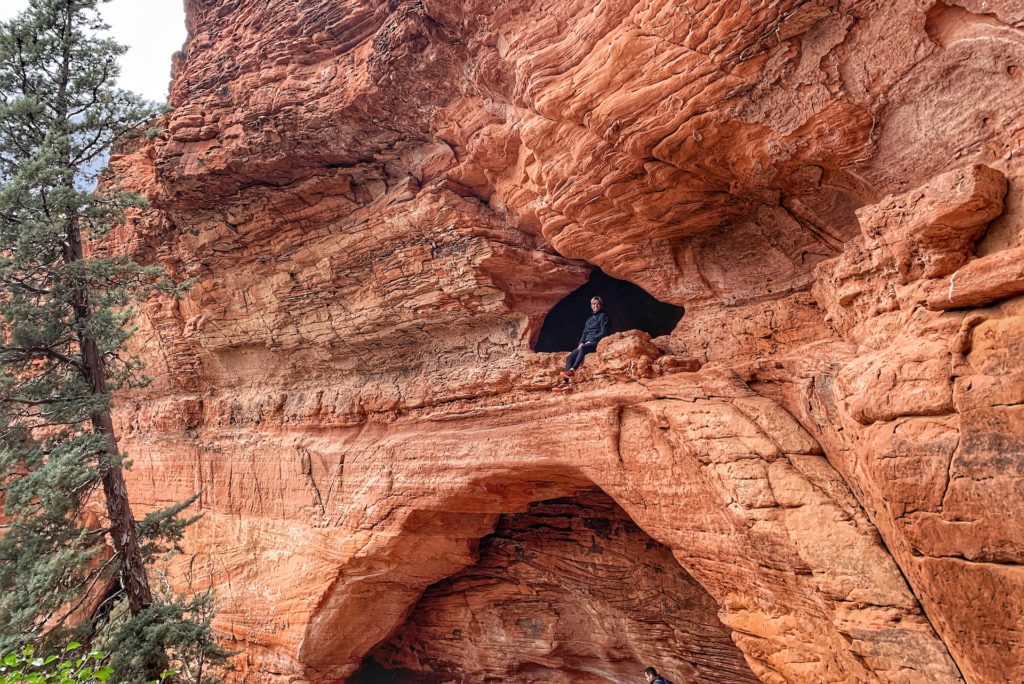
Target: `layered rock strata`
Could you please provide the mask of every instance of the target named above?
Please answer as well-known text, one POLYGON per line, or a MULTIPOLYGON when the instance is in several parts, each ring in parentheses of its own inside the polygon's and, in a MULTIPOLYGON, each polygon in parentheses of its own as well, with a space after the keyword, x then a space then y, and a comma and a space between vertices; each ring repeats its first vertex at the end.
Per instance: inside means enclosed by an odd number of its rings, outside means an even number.
MULTIPOLYGON (((241 652, 242 674, 254 680, 345 681, 369 655, 407 645, 426 659, 394 655, 392 666, 425 672, 434 657, 470 678, 498 671, 509 681, 536 681, 521 659, 469 623, 463 631, 473 646, 456 661, 438 635, 458 619, 502 619, 491 590, 512 606, 533 595, 513 557, 492 545, 533 504, 587 491, 668 551, 679 566, 671 581, 690 588, 700 620, 731 639, 729 666, 695 668, 709 682, 741 672, 734 654, 763 682, 1013 682, 1023 679, 1024 416, 1024 281, 1019 268, 1024 134, 1024 5, 1015 0, 702 2, 579 0, 557 3, 426 0, 422 2, 187 0, 189 39, 178 58, 164 133, 112 160, 118 178, 151 199, 117 234, 122 248, 196 282, 180 301, 149 301, 134 338, 155 382, 118 398, 119 434, 134 463, 129 486, 139 511, 200 492, 202 512, 171 572, 176 583, 217 590, 217 630, 241 652), (687 311, 671 336, 619 333, 587 359, 576 393, 559 398, 548 391, 561 357, 529 351, 547 311, 586 279, 593 265, 687 311), (493 589, 464 583, 485 566, 493 589), (414 610, 420 601, 436 601, 438 612, 414 610)), ((616 681, 620 654, 553 649, 542 663, 550 677, 573 672, 583 655, 595 680, 616 681)), ((571 623, 587 613, 570 600, 575 580, 541 568, 557 600, 546 614, 571 623)), ((693 674, 662 645, 635 656, 660 659, 673 680, 693 674)), ((623 586, 622 619, 636 625, 647 616, 623 586)), ((631 554, 618 567, 639 574, 643 555, 631 554)), ((606 600, 587 608, 606 616, 606 600)))

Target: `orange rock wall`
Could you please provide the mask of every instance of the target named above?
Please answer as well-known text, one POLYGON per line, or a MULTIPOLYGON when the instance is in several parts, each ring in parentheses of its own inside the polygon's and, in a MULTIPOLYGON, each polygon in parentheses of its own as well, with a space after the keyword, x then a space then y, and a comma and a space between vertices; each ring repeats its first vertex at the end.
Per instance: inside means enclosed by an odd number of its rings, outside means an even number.
MULTIPOLYGON (((155 382, 118 398, 119 432, 134 465, 129 485, 139 511, 200 492, 202 513, 171 575, 218 592, 217 629, 241 651, 242 672, 253 680, 345 681, 383 644, 408 643, 424 653, 446 652, 415 606, 426 589, 487 563, 511 603, 527 596, 508 556, 480 554, 480 540, 532 504, 599 488, 642 532, 673 554, 672 581, 701 587, 692 620, 712 610, 754 676, 765 682, 1014 682, 1024 678, 1023 610, 1024 278, 1020 269, 1024 130, 1024 4, 1016 0, 819 0, 670 2, 659 0, 477 1, 186 0, 190 37, 177 61, 164 133, 112 160, 119 179, 149 196, 151 205, 118 232, 125 249, 196 283, 180 301, 151 301, 140 316, 137 343, 155 382), (586 279, 592 265, 687 310, 673 334, 652 340, 638 332, 616 335, 584 364, 577 393, 561 398, 547 392, 561 358, 529 351, 547 311, 586 279)), ((568 655, 495 652, 501 633, 451 668, 531 682, 530 672, 571 672, 568 655)), ((674 634, 649 652, 676 681, 691 674, 670 664, 687 640, 674 634)), ((606 600, 593 597, 576 608, 604 615, 606 600)), ((617 656, 587 654, 612 672, 617 656)), ((627 606, 623 620, 646 619, 627 606)))

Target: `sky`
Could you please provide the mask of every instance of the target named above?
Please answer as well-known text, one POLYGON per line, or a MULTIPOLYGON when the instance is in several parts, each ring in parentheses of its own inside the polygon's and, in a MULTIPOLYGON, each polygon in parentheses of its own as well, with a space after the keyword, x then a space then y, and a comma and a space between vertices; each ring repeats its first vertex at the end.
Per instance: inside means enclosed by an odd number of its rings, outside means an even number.
MULTIPOLYGON (((171 58, 173 53, 181 49, 186 35, 184 20, 184 0, 114 0, 100 5, 102 15, 111 28, 110 33, 115 40, 130 47, 121 60, 122 71, 119 82, 120 87, 139 93, 148 99, 162 104, 166 99, 170 80, 171 58)), ((9 20, 28 6, 28 0, 0 0, 0 20, 9 20)))

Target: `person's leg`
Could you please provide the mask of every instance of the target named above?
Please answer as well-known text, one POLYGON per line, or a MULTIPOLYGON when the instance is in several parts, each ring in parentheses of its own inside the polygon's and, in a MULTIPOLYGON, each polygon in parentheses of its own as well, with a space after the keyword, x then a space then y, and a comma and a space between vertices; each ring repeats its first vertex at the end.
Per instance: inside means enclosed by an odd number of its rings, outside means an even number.
POLYGON ((583 362, 586 355, 596 350, 597 344, 592 342, 591 344, 586 344, 573 352, 574 356, 573 363, 569 370, 576 370, 583 362))
POLYGON ((581 350, 578 348, 570 352, 566 359, 565 366, 565 371, 568 372, 574 370, 582 360, 581 350))

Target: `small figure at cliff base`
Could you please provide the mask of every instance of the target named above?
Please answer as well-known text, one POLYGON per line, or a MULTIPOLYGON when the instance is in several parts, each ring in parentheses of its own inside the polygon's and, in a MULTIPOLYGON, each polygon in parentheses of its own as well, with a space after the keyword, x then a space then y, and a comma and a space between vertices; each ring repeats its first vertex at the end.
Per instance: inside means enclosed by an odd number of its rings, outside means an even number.
POLYGON ((582 364, 586 355, 596 350, 598 342, 610 333, 611 324, 608 315, 602 311, 604 301, 599 297, 595 296, 590 301, 592 313, 586 322, 578 345, 567 357, 561 379, 551 390, 558 392, 569 391, 572 386, 571 381, 576 371, 582 364))
POLYGON ((660 675, 654 667, 647 667, 644 671, 645 680, 650 684, 672 684, 672 682, 660 675))

